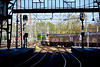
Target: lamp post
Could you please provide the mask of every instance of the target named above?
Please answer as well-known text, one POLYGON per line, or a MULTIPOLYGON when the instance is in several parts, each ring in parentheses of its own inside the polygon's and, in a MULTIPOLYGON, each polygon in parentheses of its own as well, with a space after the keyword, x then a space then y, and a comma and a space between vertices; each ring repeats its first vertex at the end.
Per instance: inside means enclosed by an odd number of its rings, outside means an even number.
MULTIPOLYGON (((97 25, 97 46, 98 44, 98 23, 97 25)), ((94 11, 92 14, 93 16, 92 21, 95 21, 94 16, 94 11)), ((89 36, 89 35, 88 34, 88 36, 89 36)))
POLYGON ((98 47, 98 24, 97 26, 97 49, 98 47))
POLYGON ((98 32, 99 22, 99 18, 95 19, 97 20, 97 24, 96 22, 97 28, 97 49, 98 47, 98 32))

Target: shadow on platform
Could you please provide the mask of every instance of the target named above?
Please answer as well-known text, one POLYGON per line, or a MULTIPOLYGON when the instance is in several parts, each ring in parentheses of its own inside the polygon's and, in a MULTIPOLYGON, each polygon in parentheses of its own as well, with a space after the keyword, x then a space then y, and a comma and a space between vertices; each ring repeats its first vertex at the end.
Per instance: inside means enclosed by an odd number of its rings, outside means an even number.
POLYGON ((79 47, 71 47, 71 50, 74 55, 82 62, 82 67, 100 67, 99 60, 100 62, 100 49, 91 47, 87 48, 88 47, 83 48, 79 47))
POLYGON ((23 58, 29 55, 35 51, 35 49, 33 48, 29 48, 21 49, 23 48, 20 48, 16 49, 10 49, 9 51, 6 49, 0 49, 0 67, 6 67, 4 66, 11 67, 15 64, 13 63, 16 63, 16 61, 20 61, 21 59, 22 58, 23 58))

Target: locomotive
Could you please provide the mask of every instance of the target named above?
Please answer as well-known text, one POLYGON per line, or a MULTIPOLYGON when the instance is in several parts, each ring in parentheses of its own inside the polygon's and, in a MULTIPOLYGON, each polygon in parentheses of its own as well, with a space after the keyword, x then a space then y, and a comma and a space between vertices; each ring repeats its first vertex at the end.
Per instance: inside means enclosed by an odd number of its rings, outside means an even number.
POLYGON ((44 37, 42 37, 42 39, 41 44, 44 45, 50 45, 49 35, 48 34, 44 37))
MULTIPOLYGON (((41 44, 44 45, 57 46, 59 45, 62 46, 68 47, 76 45, 81 45, 81 33, 67 33, 65 34, 51 34, 48 36, 42 38, 41 44)), ((100 47, 100 42, 99 44, 100 40, 100 32, 98 32, 98 40, 97 37, 97 32, 88 32, 88 34, 86 33, 84 34, 83 41, 84 46, 88 45, 86 44, 88 43, 90 47, 96 47, 97 43, 97 39, 98 41, 98 43, 100 47)))

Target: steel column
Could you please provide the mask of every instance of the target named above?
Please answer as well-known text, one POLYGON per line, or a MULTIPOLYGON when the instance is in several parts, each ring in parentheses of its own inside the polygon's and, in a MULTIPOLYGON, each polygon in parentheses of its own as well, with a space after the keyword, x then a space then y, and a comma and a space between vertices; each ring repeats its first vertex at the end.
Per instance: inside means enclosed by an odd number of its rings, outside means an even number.
MULTIPOLYGON (((99 24, 100 22, 100 6, 99 8, 99 24)), ((99 46, 98 44, 97 47, 99 46)))
MULTIPOLYGON (((11 45, 12 33, 12 21, 13 17, 11 19, 11 24, 9 24, 11 28, 10 29, 10 43, 11 45)), ((13 16, 13 12, 12 15, 13 16)))
POLYGON ((17 22, 16 25, 16 50, 18 47, 17 48, 18 40, 18 12, 16 18, 17 18, 16 21, 17 22))
POLYGON ((23 28, 22 19, 22 15, 20 13, 20 21, 21 33, 21 48, 23 48, 23 28))
MULTIPOLYGON (((97 23, 100 23, 100 0, 99 1, 98 5, 99 13, 99 22, 97 23)), ((98 44, 97 47, 98 49, 98 44)))
POLYGON ((81 32, 82 38, 82 48, 84 48, 83 39, 83 30, 84 28, 83 23, 83 19, 82 22, 82 34, 81 32))
POLYGON ((56 8, 56 0, 55 1, 55 10, 56 8))
MULTIPOLYGON (((17 12, 16 19, 16 44, 15 45, 17 50, 18 46, 17 48, 18 42, 18 14, 17 12)), ((18 10, 18 1, 16 1, 16 7, 18 10)))
POLYGON ((7 45, 8 51, 10 49, 9 42, 9 27, 8 23, 9 23, 7 18, 7 45))
POLYGON ((0 19, 0 47, 1 49, 1 45, 2 37, 2 21, 0 19))
POLYGON ((44 10, 45 8, 45 0, 44 1, 44 10))
MULTIPOLYGON (((3 10, 4 5, 4 3, 2 8, 1 9, 2 13, 1 16, 3 17, 0 17, 0 49, 1 47, 2 36, 2 30, 3 26, 2 28, 3 24, 2 26, 3 20, 4 19, 3 16, 4 8, 3 10)), ((1 0, 0 2, 2 2, 1 0)))
MULTIPOLYGON (((10 35, 8 34, 11 34, 9 30, 9 25, 8 14, 8 10, 6 10, 7 20, 7 47, 9 51, 10 49, 10 35)), ((8 9, 8 4, 7 2, 6 9, 8 9)))

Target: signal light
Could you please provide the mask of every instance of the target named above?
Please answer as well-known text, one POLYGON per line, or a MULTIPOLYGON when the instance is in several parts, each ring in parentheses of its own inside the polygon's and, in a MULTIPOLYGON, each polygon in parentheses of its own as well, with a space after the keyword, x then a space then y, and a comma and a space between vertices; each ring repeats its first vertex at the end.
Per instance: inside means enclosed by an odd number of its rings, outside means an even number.
POLYGON ((82 21, 84 19, 82 16, 82 21))
POLYGON ((23 21, 28 21, 28 19, 27 15, 23 15, 23 21))
POLYGON ((84 13, 80 13, 80 20, 83 21, 84 21, 84 13))
POLYGON ((25 19, 24 21, 26 21, 25 19))

